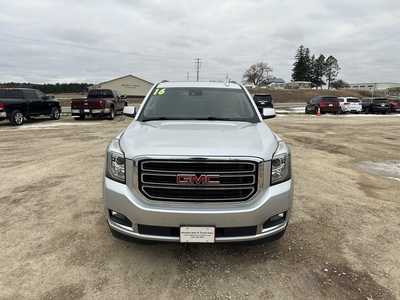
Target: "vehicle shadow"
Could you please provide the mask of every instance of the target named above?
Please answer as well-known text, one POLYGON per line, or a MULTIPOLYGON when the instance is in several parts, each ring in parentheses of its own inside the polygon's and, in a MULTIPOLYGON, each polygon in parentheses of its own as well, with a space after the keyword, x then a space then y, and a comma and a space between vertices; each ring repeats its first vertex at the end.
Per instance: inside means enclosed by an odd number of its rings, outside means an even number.
MULTIPOLYGON (((25 119, 23 126, 26 124, 38 124, 46 122, 55 121, 55 120, 49 118, 44 117, 42 118, 35 118, 25 119)), ((8 120, 2 120, 4 121, 0 121, 0 127, 19 127, 17 126, 12 126, 8 120)))

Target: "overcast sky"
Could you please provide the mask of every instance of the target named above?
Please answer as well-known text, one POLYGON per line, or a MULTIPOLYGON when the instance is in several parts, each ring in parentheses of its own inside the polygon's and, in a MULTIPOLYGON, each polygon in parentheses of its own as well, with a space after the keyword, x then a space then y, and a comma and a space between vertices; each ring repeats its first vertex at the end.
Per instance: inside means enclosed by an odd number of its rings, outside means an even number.
POLYGON ((151 81, 164 79, 185 81, 188 71, 191 79, 195 79, 194 57, 201 57, 202 61, 200 76, 202 80, 223 80, 227 72, 234 80, 240 80, 245 69, 254 62, 263 61, 271 65, 275 76, 290 80, 293 58, 299 45, 303 44, 316 54, 334 55, 341 66, 340 78, 350 82, 365 81, 381 82, 386 81, 400 82, 400 0, 286 0, 198 1, 110 0, 106 1, 92 0, 0 0, 0 81, 49 82, 97 82, 132 73, 151 81))

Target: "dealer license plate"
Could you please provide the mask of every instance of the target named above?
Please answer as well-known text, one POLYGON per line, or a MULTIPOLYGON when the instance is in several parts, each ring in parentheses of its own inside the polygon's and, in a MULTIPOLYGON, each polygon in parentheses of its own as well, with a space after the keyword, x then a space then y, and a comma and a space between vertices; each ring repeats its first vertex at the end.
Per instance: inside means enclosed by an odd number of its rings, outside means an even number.
POLYGON ((215 227, 210 227, 190 226, 181 226, 180 229, 180 242, 183 243, 214 243, 215 241, 215 227))

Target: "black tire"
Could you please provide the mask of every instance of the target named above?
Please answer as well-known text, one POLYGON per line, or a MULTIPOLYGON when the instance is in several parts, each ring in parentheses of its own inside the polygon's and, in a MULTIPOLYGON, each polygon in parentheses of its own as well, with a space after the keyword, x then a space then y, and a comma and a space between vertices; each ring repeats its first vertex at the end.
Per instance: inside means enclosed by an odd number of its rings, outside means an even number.
POLYGON ((113 229, 109 226, 109 230, 110 230, 112 236, 117 239, 129 241, 129 237, 113 229))
POLYGON ((110 111, 108 118, 110 120, 114 120, 115 116, 115 111, 113 106, 112 108, 111 106, 110 111))
POLYGON ((80 115, 79 117, 75 117, 75 120, 84 120, 85 119, 85 115, 80 115))
POLYGON ((24 117, 23 113, 19 110, 15 110, 11 112, 9 119, 10 123, 14 126, 19 126, 23 125, 24 121, 24 117))
POLYGON ((244 242, 241 242, 241 244, 248 245, 261 245, 274 242, 280 240, 284 235, 286 231, 286 229, 284 229, 284 230, 274 235, 269 237, 256 240, 244 242))
POLYGON ((285 235, 286 229, 272 236, 267 238, 266 240, 269 242, 271 242, 279 240, 285 235))
POLYGON ((50 114, 50 118, 53 120, 59 120, 61 115, 60 109, 57 107, 53 107, 50 114))

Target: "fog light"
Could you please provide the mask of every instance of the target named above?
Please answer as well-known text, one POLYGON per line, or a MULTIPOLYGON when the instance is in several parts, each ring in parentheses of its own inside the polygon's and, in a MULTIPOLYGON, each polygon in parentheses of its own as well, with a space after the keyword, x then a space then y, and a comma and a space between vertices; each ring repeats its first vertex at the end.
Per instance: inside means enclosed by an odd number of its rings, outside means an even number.
POLYGON ((132 227, 132 222, 124 215, 118 212, 111 210, 109 210, 110 219, 114 222, 124 226, 131 227, 132 227))
POLYGON ((286 212, 284 212, 273 216, 266 221, 263 225, 263 228, 267 228, 271 227, 284 223, 284 222, 286 219, 286 212))

